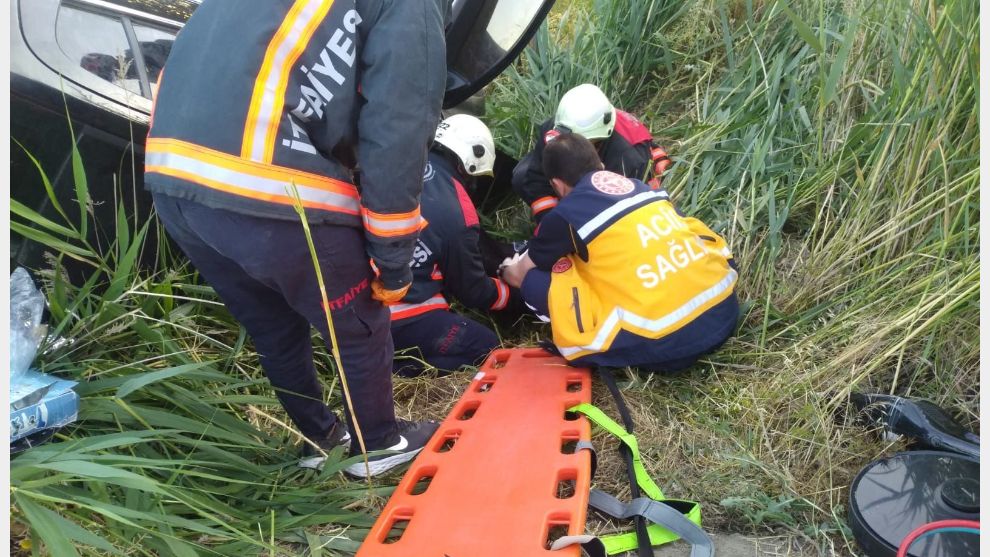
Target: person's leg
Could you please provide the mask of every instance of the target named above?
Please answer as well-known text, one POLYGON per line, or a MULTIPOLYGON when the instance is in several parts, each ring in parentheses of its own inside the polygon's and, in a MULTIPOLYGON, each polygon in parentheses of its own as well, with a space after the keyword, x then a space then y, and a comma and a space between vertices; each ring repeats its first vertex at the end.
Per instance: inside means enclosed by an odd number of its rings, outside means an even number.
POLYGON ((418 319, 406 319, 392 322, 391 329, 395 353, 393 360, 393 373, 402 377, 415 377, 424 373, 428 365, 425 356, 421 347, 423 334, 422 330, 418 325, 418 319))
MULTIPOLYGON (((394 411, 391 370, 394 349, 390 329, 390 314, 385 305, 371 297, 370 284, 373 276, 364 244, 363 232, 355 228, 327 225, 311 226, 312 237, 319 261, 330 307, 336 347, 333 348, 316 276, 302 230, 298 227, 306 262, 296 272, 282 271, 279 279, 289 303, 318 329, 330 348, 338 350, 346 379, 355 416, 347 415, 351 424, 356 418, 368 451, 394 445, 397 435, 397 424, 394 411)), ((353 435, 352 452, 356 454, 359 449, 357 438, 353 435)))
MULTIPOLYGON (((384 305, 370 298, 371 273, 361 231, 351 227, 314 225, 311 230, 326 287, 339 349, 353 405, 367 447, 371 449, 389 446, 395 442, 397 427, 395 419, 391 386, 391 366, 392 348, 388 325, 389 315, 384 305)), ((302 224, 294 221, 254 217, 190 203, 183 208, 187 214, 186 221, 207 244, 238 264, 252 278, 277 292, 291 309, 319 330, 328 343, 330 339, 320 291, 302 224)), ((357 448, 356 437, 352 437, 352 450, 357 448)), ((347 411, 348 419, 353 429, 353 419, 347 411)), ((316 381, 314 371, 310 375, 316 381)))
POLYGON ((520 292, 526 306, 534 312, 539 318, 545 322, 549 322, 549 317, 548 296, 550 287, 551 277, 550 273, 536 269, 532 269, 526 274, 520 288, 520 292))
POLYGON ((685 370, 695 364, 698 359, 719 349, 731 336, 735 329, 738 318, 738 303, 734 293, 725 300, 714 306, 680 329, 659 339, 649 339, 624 330, 619 331, 607 351, 587 357, 590 362, 600 365, 614 367, 633 366, 645 371, 657 372, 669 374, 685 370))
MULTIPOLYGON (((424 362, 442 371, 455 371, 464 366, 477 365, 495 348, 499 345, 499 340, 493 331, 471 319, 446 310, 435 310, 410 320, 406 323, 399 322, 393 325, 393 336, 397 350, 410 349, 413 357, 421 356, 424 362)), ((406 376, 415 376, 425 369, 421 363, 412 358, 401 359, 397 359, 396 373, 406 376)))
POLYGON ((446 313, 437 323, 438 329, 441 333, 435 346, 435 353, 429 360, 432 366, 442 370, 456 371, 464 366, 478 365, 493 350, 499 346, 499 339, 493 331, 481 324, 469 318, 450 312, 446 313))
POLYGON ((293 310, 279 293, 251 277, 238 263, 223 255, 201 239, 187 220, 185 208, 190 204, 169 196, 155 195, 155 205, 160 219, 171 236, 207 282, 212 286, 233 316, 245 327, 255 344, 261 365, 285 410, 302 434, 316 442, 328 436, 337 421, 336 416, 323 404, 322 390, 313 365, 309 325, 305 318, 293 310))

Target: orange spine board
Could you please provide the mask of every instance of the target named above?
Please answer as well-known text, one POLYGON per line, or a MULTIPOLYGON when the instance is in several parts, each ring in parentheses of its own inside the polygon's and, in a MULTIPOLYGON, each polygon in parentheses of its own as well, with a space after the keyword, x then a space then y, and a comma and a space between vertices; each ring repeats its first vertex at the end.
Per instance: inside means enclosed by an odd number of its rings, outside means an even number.
POLYGON ((580 547, 573 546, 556 551, 549 550, 548 539, 584 533, 591 476, 590 453, 573 449, 578 440, 590 440, 590 426, 586 418, 565 413, 566 408, 591 400, 591 375, 588 369, 569 367, 565 360, 538 349, 506 349, 493 352, 423 451, 415 459, 357 553, 357 557, 421 556, 452 557, 526 557, 535 556, 580 557, 580 547))

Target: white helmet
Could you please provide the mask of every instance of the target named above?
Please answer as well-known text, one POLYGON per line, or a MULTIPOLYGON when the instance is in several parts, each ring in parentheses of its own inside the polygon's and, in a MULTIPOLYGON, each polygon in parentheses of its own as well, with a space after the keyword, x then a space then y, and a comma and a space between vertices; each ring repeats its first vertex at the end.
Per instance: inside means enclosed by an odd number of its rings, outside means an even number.
POLYGON ((564 127, 571 132, 580 134, 589 140, 604 139, 610 137, 614 129, 616 116, 614 107, 606 96, 597 86, 590 84, 582 84, 571 89, 565 93, 559 102, 554 122, 555 126, 564 127))
POLYGON ((435 135, 435 142, 447 148, 459 158, 466 172, 471 176, 492 175, 495 156, 495 148, 493 138, 487 126, 478 118, 465 114, 456 114, 445 119, 438 125, 435 135))

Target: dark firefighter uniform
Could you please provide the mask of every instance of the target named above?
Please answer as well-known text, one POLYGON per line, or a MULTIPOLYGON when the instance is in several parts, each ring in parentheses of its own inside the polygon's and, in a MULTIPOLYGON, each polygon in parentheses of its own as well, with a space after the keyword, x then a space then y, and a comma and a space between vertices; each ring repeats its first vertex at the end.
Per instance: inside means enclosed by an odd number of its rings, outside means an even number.
MULTIPOLYGON (((616 123, 612 136, 601 141, 598 147, 599 155, 606 169, 624 176, 645 180, 649 177, 650 185, 659 188, 662 173, 672 164, 665 150, 655 143, 649 130, 634 116, 616 108, 616 123)), ((513 190, 530 206, 533 218, 537 222, 559 202, 542 170, 543 151, 547 142, 560 133, 554 129, 554 119, 550 118, 541 125, 534 149, 519 162, 513 172, 512 181, 513 190)))
POLYGON ((444 33, 447 0, 206 0, 176 39, 162 76, 146 148, 146 183, 167 230, 253 338, 262 366, 290 417, 304 435, 316 441, 336 430, 337 420, 325 405, 312 360, 309 328, 313 325, 329 340, 321 293, 293 197, 298 195, 310 225, 354 408, 369 449, 392 445, 397 437, 391 386, 392 345, 387 307, 370 297, 371 257, 387 290, 398 290, 412 281, 408 263, 421 223, 419 201, 422 171, 434 130, 439 120, 446 75, 444 33), (360 167, 360 186, 353 172, 360 167))
POLYGON ((464 365, 475 365, 499 344, 498 337, 487 327, 449 310, 448 297, 453 297, 468 307, 485 311, 503 310, 509 305, 510 287, 500 279, 487 276, 479 247, 480 224, 475 208, 456 169, 456 163, 435 148, 430 154, 423 176, 424 183, 422 197, 423 217, 427 225, 422 229, 410 263, 413 275, 413 286, 400 303, 390 305, 393 338, 397 352, 407 350, 408 357, 396 357, 395 370, 404 375, 415 375, 424 369, 418 358, 441 370, 456 370, 464 365))
POLYGON ((523 299, 541 314, 549 316, 555 346, 567 360, 579 365, 638 366, 657 371, 675 371, 691 365, 700 356, 717 348, 734 332, 738 315, 738 305, 734 290, 737 274, 727 243, 698 219, 682 216, 670 202, 667 192, 608 171, 600 171, 587 174, 561 202, 545 216, 529 246, 529 256, 537 267, 526 274, 521 288, 523 299))

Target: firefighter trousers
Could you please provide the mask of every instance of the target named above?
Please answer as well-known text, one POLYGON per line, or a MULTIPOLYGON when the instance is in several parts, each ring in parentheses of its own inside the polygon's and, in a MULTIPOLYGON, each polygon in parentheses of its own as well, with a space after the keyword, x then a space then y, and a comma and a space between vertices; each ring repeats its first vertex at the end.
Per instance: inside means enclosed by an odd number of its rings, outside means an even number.
POLYGON ((419 375, 425 371, 424 363, 437 368, 442 372, 455 371, 463 366, 478 365, 495 348, 499 346, 499 339, 491 329, 469 318, 447 310, 437 309, 418 316, 392 322, 392 332, 397 353, 394 364, 394 372, 402 376, 411 377, 419 375))
MULTIPOLYGON (((327 436, 338 419, 324 402, 324 395, 313 361, 311 326, 329 343, 328 328, 315 271, 301 222, 250 216, 156 193, 154 199, 157 212, 167 231, 255 342, 261 366, 290 418, 304 436, 317 441, 327 436)), ((390 447, 397 433, 391 379, 393 351, 388 308, 370 297, 372 273, 365 250, 363 234, 359 229, 318 223, 310 228, 324 279, 338 345, 355 411, 368 449, 390 447)), ((352 451, 358 451, 356 436, 352 436, 352 451)))

